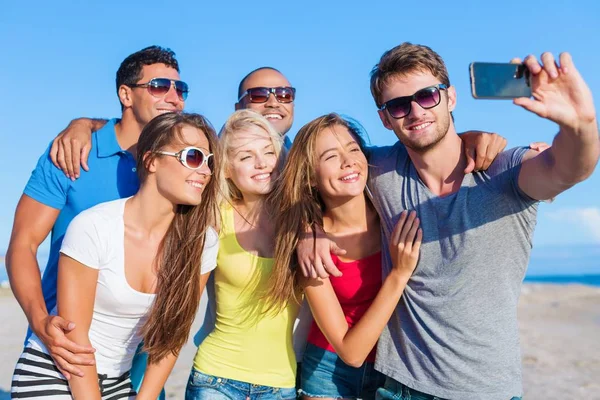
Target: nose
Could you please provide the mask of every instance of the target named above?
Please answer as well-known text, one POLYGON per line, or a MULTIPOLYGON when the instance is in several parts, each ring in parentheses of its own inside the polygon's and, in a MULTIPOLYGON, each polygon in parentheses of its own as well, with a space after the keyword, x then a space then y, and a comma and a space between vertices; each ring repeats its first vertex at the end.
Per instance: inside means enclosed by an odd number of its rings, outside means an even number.
POLYGON ((342 155, 342 161, 341 168, 347 168, 353 166, 357 164, 357 160, 356 159, 350 152, 346 151, 344 151, 342 155))
POLYGON ((263 156, 262 155, 258 155, 255 160, 255 168, 260 169, 264 169, 266 166, 266 162, 263 156))
POLYGON ((176 91, 174 83, 172 83, 170 88, 169 89, 169 90, 165 95, 164 99, 167 103, 172 104, 178 107, 179 108, 183 108, 184 101, 180 100, 178 95, 176 91))
POLYGON ((212 175, 212 171, 208 165, 208 163, 204 163, 200 168, 195 171, 197 174, 201 175, 210 177, 212 175))
POLYGON ((270 107, 272 108, 279 107, 279 105, 278 101, 277 101, 274 93, 269 93, 269 96, 266 103, 265 104, 266 107, 270 107))

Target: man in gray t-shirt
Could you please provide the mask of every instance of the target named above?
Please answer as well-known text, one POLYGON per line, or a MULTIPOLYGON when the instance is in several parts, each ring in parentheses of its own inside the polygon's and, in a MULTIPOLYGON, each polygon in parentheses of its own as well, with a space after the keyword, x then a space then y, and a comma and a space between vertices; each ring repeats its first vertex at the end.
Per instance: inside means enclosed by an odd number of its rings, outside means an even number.
MULTIPOLYGON (((540 153, 520 148, 502 152, 487 171, 464 175, 466 159, 451 116, 456 103, 455 89, 450 84, 443 60, 428 47, 405 43, 385 53, 371 73, 371 90, 384 126, 393 131, 401 142, 392 147, 376 149, 371 154, 370 184, 374 203, 380 214, 386 244, 402 210, 416 210, 424 232, 419 264, 378 344, 376 369, 388 376, 386 386, 377 392, 383 399, 409 393, 413 398, 482 399, 508 399, 522 395, 517 306, 520 289, 530 255, 538 201, 552 198, 592 174, 600 154, 597 120, 591 93, 567 54, 561 54, 559 68, 550 53, 542 54, 543 67, 534 57, 526 57, 525 64, 531 73, 533 99, 516 99, 515 104, 558 124, 560 130, 549 149, 540 153)), ((390 271, 391 263, 388 257, 384 262, 384 277, 390 271)))
MULTIPOLYGON (((385 254, 394 227, 402 211, 415 209, 424 232, 419 262, 378 344, 375 368, 387 376, 385 387, 378 390, 378 399, 510 399, 522 396, 517 306, 520 288, 528 264, 539 201, 550 199, 589 176, 593 171, 600 155, 600 145, 596 115, 591 93, 566 52, 557 63, 549 52, 542 55, 543 66, 531 55, 523 61, 531 74, 532 98, 515 99, 514 103, 559 125, 559 131, 550 148, 542 152, 518 148, 501 153, 486 172, 464 173, 467 159, 451 115, 456 105, 456 96, 442 58, 428 47, 405 43, 385 52, 371 74, 371 89, 383 125, 394 132, 400 141, 394 146, 371 149, 370 154, 369 184, 375 205, 381 217, 385 254)), ((326 241, 319 240, 315 255, 300 262, 320 265, 327 255, 326 241)), ((392 266, 389 256, 383 262, 383 273, 386 277, 392 266)))

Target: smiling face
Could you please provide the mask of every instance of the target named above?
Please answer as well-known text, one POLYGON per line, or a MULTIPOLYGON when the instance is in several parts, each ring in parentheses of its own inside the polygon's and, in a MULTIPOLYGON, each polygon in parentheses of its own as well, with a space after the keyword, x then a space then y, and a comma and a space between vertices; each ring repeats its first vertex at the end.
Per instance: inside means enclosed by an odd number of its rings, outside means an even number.
MULTIPOLYGON (((184 101, 180 100, 173 86, 170 89, 164 96, 159 97, 155 97, 149 93, 148 89, 144 87, 136 87, 132 88, 123 84, 118 92, 125 111, 130 109, 138 123, 143 126, 155 117, 166 112, 175 112, 182 111, 184 107, 184 101)), ((136 83, 140 84, 147 83, 154 78, 165 78, 173 80, 180 80, 179 74, 177 70, 164 64, 158 63, 157 64, 143 65, 141 78, 136 83)))
MULTIPOLYGON (((204 189, 211 179, 211 171, 206 162, 198 170, 192 170, 184 166, 176 156, 161 155, 154 159, 151 168, 151 172, 154 172, 157 186, 159 193, 164 197, 168 199, 174 204, 197 205, 201 202, 202 196, 204 189)), ((176 140, 160 150, 162 151, 176 153, 187 147, 191 146, 199 148, 207 155, 211 153, 209 142, 203 131, 195 127, 188 125, 183 125, 180 129, 180 134, 181 140, 176 140)))
MULTIPOLYGON (((249 101, 249 96, 245 96, 236 105, 236 110, 245 109, 250 109, 264 116, 281 135, 285 135, 290 129, 293 123, 294 115, 294 102, 288 103, 279 103, 271 93, 266 103, 253 103, 249 101)), ((278 71, 272 69, 265 68, 256 71, 247 77, 242 84, 240 96, 249 88, 262 87, 272 88, 279 87, 291 87, 290 82, 278 71)))
MULTIPOLYGON (((393 118, 387 110, 379 110, 379 115, 385 127, 394 131, 399 140, 407 147, 417 152, 422 153, 432 148, 444 138, 451 126, 451 113, 454 109, 456 104, 455 88, 451 85, 448 89, 440 92, 441 99, 438 105, 429 109, 424 109, 414 101, 411 104, 411 112, 405 117, 398 119, 393 118)), ((429 72, 416 71, 407 74, 391 77, 382 88, 381 99, 382 104, 397 97, 410 96, 421 89, 442 83, 429 72)))
POLYGON ((347 198, 362 196, 367 182, 368 172, 366 157, 355 138, 345 126, 336 125, 325 129, 319 133, 315 143, 315 184, 323 200, 347 198))
POLYGON ((249 126, 241 130, 231 133, 228 139, 225 178, 230 180, 241 193, 244 198, 262 196, 268 194, 272 189, 278 174, 278 156, 277 151, 268 132, 257 126, 249 126))

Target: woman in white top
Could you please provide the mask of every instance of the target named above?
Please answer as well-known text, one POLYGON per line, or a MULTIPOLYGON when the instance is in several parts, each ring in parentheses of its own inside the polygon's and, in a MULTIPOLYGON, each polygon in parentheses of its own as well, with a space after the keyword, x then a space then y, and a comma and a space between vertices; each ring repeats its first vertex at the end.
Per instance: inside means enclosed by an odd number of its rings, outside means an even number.
POLYGON ((217 181, 210 176, 218 172, 213 165, 213 152, 217 151, 215 130, 201 115, 168 113, 154 119, 143 129, 137 145, 138 162, 137 169, 141 185, 138 193, 132 197, 100 204, 81 213, 70 224, 62 244, 58 275, 58 315, 75 323, 75 328, 66 335, 72 342, 95 347, 94 365, 83 367, 84 377, 72 376, 68 382, 58 370, 40 340, 32 335, 16 367, 12 390, 12 398, 118 399, 131 398, 155 400, 159 394, 189 333, 201 295, 211 270, 216 266, 218 236, 211 226, 218 216, 217 198, 217 181), (132 359, 141 340, 149 357, 149 364, 137 398, 129 380, 132 359))

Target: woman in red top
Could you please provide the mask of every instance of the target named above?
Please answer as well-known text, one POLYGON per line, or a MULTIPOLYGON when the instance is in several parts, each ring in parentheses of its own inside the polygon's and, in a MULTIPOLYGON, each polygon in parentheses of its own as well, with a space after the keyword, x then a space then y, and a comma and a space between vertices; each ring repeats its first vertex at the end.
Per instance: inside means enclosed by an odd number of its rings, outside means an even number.
POLYGON ((298 133, 289 154, 280 184, 273 195, 280 202, 275 262, 267 302, 275 311, 296 297, 299 290, 303 289, 311 308, 315 322, 309 334, 307 348, 304 354, 301 376, 301 392, 305 399, 318 398, 374 398, 376 389, 384 384, 384 376, 373 369, 375 344, 398 302, 409 278, 417 263, 422 234, 415 213, 402 214, 394 232, 390 250, 394 268, 383 284, 381 278, 381 242, 379 218, 366 193, 368 166, 359 127, 335 114, 328 114, 305 125, 298 133), (343 275, 326 279, 304 278, 298 268, 294 250, 306 226, 319 226, 338 246, 348 250, 343 257, 333 256, 334 262, 343 275))

